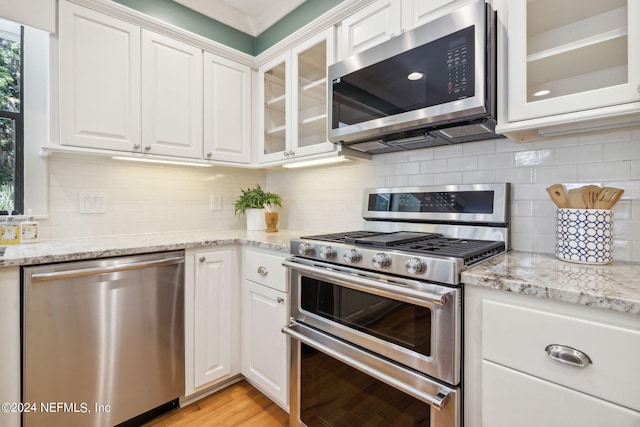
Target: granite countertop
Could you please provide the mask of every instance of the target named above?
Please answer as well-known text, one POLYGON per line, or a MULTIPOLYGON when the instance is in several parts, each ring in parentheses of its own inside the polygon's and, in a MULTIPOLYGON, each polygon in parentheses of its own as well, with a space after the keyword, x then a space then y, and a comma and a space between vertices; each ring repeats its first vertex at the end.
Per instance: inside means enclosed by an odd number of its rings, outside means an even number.
MULTIPOLYGON (((466 285, 473 285, 583 305, 599 307, 623 313, 640 314, 640 263, 614 261, 606 265, 594 265, 576 264, 559 260, 551 254, 512 251, 487 260, 463 272, 461 281, 466 285)), ((193 231, 117 236, 104 236, 89 238, 52 240, 33 244, 8 245, 4 255, 0 259, 0 267, 40 264, 155 252, 207 247, 232 244, 243 244, 289 253, 291 240, 313 232, 294 230, 281 230, 275 233, 260 231, 232 230, 203 230, 193 231)))
POLYGON ((7 245, 4 256, 0 257, 0 266, 15 266, 40 264, 116 256, 214 246, 240 243, 289 253, 290 240, 309 233, 295 230, 282 230, 272 233, 261 231, 231 230, 205 230, 199 231, 175 232, 118 236, 102 236, 90 238, 62 239, 29 244, 7 245))
POLYGON ((631 314, 640 314, 640 263, 617 261, 604 265, 591 265, 572 263, 560 260, 551 254, 511 251, 506 254, 497 256, 467 270, 462 273, 462 282, 466 285, 472 285, 501 290, 588 306, 598 307, 614 311, 631 314))

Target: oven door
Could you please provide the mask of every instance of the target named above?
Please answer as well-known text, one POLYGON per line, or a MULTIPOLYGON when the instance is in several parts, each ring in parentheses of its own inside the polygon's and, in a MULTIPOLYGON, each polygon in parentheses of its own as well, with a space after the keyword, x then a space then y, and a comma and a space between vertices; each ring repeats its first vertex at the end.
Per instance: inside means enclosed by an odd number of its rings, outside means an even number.
POLYGON ((384 427, 393 426, 455 427, 461 426, 461 389, 441 384, 421 374, 316 330, 294 322, 282 330, 292 338, 290 422, 290 426, 319 426, 346 427, 367 425, 384 427))
POLYGON ((461 338, 461 289, 374 273, 293 257, 285 263, 289 271, 288 275, 291 292, 291 316, 295 321, 318 329, 452 385, 458 385, 460 380, 461 338))

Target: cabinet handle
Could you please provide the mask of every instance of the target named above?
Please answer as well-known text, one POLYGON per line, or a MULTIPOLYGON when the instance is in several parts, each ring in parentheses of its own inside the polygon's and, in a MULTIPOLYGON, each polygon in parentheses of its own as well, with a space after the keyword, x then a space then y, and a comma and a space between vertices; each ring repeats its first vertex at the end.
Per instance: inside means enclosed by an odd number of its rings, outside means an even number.
POLYGON ((267 267, 261 266, 257 269, 257 273, 262 276, 266 276, 268 273, 267 267))
POLYGON ((289 152, 290 156, 295 156, 295 152, 293 151, 291 151, 289 152))
POLYGON ((202 262, 206 262, 206 257, 202 256, 204 257, 200 257, 199 260, 199 262, 204 263, 202 262))
POLYGON ((285 152, 283 153, 286 158, 288 158, 290 154, 288 153, 290 152, 285 152))
POLYGON ((207 158, 208 156, 208 158, 212 156, 212 152, 208 152, 206 155, 207 158))
POLYGON ((146 145, 144 148, 145 151, 149 151, 151 150, 151 146, 150 145, 146 145))
POLYGON ((141 147, 141 145, 139 144, 134 144, 133 148, 136 150, 139 150, 141 147))
POLYGON ((567 364, 578 367, 583 368, 592 363, 592 362, 588 355, 579 350, 563 345, 554 344, 546 347, 545 350, 550 358, 561 363, 567 364))
POLYGON ((282 303, 284 302, 284 298, 280 297, 277 297, 277 301, 278 303, 282 303))

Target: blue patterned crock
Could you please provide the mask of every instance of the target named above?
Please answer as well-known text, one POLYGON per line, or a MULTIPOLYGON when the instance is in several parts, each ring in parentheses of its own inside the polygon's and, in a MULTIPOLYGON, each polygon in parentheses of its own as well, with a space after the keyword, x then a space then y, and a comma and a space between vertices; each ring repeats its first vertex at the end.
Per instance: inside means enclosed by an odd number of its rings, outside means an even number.
POLYGON ((557 209, 556 243, 555 254, 559 259, 571 262, 590 264, 607 264, 612 260, 613 238, 613 211, 600 209, 557 209))

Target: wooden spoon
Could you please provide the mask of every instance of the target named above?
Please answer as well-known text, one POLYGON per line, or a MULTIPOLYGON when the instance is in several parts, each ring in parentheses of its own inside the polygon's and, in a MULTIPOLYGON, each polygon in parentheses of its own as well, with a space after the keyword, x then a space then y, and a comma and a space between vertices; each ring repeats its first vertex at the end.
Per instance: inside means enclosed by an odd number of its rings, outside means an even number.
POLYGON ((610 187, 605 187, 600 190, 597 196, 594 206, 595 209, 611 209, 617 202, 620 198, 624 192, 624 190, 616 188, 610 187))
POLYGON ((601 188, 596 185, 589 185, 584 187, 583 188, 583 192, 585 204, 587 209, 595 209, 596 202, 599 194, 601 192, 601 188))
POLYGON ((576 209, 587 209, 587 204, 585 199, 584 192, 585 187, 581 187, 579 188, 575 188, 568 190, 568 196, 570 207, 576 209))
POLYGON ((569 202, 565 190, 562 184, 554 184, 549 187, 546 190, 557 207, 562 209, 570 207, 569 202))

